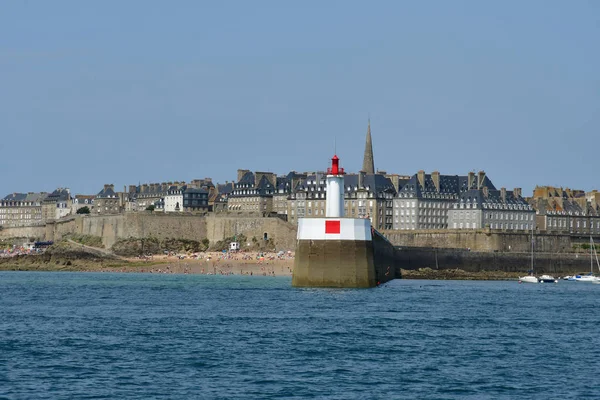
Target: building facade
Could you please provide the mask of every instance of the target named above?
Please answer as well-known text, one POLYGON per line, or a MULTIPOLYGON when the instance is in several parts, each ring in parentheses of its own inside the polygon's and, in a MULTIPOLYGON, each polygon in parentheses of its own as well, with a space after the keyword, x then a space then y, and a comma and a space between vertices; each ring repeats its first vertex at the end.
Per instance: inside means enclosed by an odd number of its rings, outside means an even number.
POLYGON ((121 212, 121 199, 114 190, 114 184, 105 184, 103 189, 96 195, 95 200, 95 214, 101 215, 112 214, 117 214, 121 212))
POLYGON ((273 196, 275 192, 276 174, 265 172, 258 172, 254 173, 247 170, 238 170, 238 182, 235 182, 234 189, 227 199, 227 207, 230 212, 234 211, 242 213, 252 213, 264 216, 269 216, 273 210, 273 196))
POLYGON ((402 185, 397 197, 394 201, 394 220, 393 229, 402 230, 433 229, 445 229, 449 228, 448 212, 459 199, 461 194, 469 190, 484 188, 496 190, 492 183, 483 171, 476 174, 472 172, 465 176, 451 175, 441 175, 437 170, 427 175, 422 169, 402 185))
POLYGON ((35 226, 44 224, 42 209, 42 205, 44 200, 48 194, 44 192, 36 193, 30 192, 26 194, 22 193, 14 193, 7 196, 0 200, 0 226, 7 228, 14 227, 35 226))
POLYGON ((499 190, 490 190, 487 186, 480 189, 471 189, 461 193, 460 198, 452 206, 448 213, 449 229, 478 229, 487 228, 497 230, 524 231, 531 231, 536 227, 535 212, 532 206, 528 204, 521 195, 521 189, 517 188, 512 191, 507 191, 504 187, 499 190))
POLYGON ((69 188, 58 188, 47 196, 42 203, 42 217, 45 222, 57 220, 71 214, 72 210, 72 200, 69 188))
POLYGON ((539 230, 551 233, 567 233, 588 235, 589 234, 600 234, 600 208, 596 201, 594 192, 586 193, 580 190, 565 189, 549 186, 537 186, 534 190, 533 196, 529 201, 536 211, 536 220, 539 230))
MULTIPOLYGON (((397 193, 391 180, 382 174, 367 174, 361 173, 344 175, 344 216, 355 218, 369 218, 374 228, 380 230, 393 228, 393 199, 397 193)), ((297 225, 299 218, 324 217, 326 210, 326 173, 318 173, 309 176, 293 191, 289 198, 288 205, 288 221, 297 225)))

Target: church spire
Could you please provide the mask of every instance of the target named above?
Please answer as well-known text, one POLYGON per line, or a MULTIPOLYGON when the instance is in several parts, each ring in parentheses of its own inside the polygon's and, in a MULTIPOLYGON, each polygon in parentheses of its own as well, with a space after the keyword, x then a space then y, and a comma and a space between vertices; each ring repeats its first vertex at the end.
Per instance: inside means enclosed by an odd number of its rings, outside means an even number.
POLYGON ((364 155, 362 171, 363 171, 367 174, 375 174, 374 167, 374 161, 372 143, 370 124, 370 119, 369 117, 368 126, 364 155))

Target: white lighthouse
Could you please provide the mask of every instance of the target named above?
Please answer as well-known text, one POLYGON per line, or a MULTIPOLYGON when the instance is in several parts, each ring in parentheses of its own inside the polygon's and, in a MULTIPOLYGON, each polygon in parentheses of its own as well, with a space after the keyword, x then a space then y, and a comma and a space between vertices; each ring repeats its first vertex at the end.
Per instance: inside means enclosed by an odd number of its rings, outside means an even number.
POLYGON ((340 166, 340 159, 335 154, 331 160, 331 167, 327 169, 326 217, 306 218, 299 218, 298 223, 297 239, 292 284, 296 287, 371 287, 399 276, 396 269, 392 269, 395 255, 393 246, 376 232, 372 230, 369 219, 344 217, 344 170, 340 166))
POLYGON ((326 217, 331 218, 340 218, 344 217, 344 169, 339 167, 339 158, 335 154, 332 159, 332 163, 331 168, 328 168, 326 182, 327 186, 326 189, 327 193, 326 204, 326 217))

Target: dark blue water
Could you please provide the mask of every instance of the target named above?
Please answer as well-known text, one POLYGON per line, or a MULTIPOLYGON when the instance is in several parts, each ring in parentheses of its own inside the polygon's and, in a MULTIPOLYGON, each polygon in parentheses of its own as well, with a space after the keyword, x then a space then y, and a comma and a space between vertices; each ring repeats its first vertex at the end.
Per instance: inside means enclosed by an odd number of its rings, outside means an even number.
POLYGON ((600 398, 600 310, 600 285, 563 282, 558 284, 520 285, 516 282, 425 281, 395 281, 371 290, 302 290, 290 288, 290 278, 229 276, 0 272, 0 399, 76 399, 309 398, 344 399, 390 398, 473 399, 523 398, 556 399, 600 398))

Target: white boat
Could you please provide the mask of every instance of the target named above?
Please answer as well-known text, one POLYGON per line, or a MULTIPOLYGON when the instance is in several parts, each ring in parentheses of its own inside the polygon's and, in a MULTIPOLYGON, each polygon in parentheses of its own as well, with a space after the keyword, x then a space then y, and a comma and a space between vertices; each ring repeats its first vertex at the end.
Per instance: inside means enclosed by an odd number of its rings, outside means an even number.
POLYGON ((570 279, 568 280, 579 282, 591 283, 592 282, 600 282, 600 277, 595 276, 591 274, 588 274, 584 275, 576 275, 574 276, 570 279))
POLYGON ((600 272, 600 265, 592 236, 590 234, 590 273, 583 275, 575 275, 567 278, 570 281, 589 283, 600 283, 600 277, 593 275, 593 266, 594 256, 595 256, 596 263, 600 272))
POLYGON ((547 275, 543 275, 538 278, 534 274, 534 243, 533 228, 532 226, 531 241, 531 268, 528 276, 519 277, 519 283, 554 283, 558 282, 553 276, 547 275))
POLYGON ((541 283, 557 283, 558 281, 557 279, 552 276, 548 275, 542 275, 538 278, 538 282, 541 283))
POLYGON ((519 278, 519 283, 539 283, 538 278, 532 275, 528 275, 519 278))

